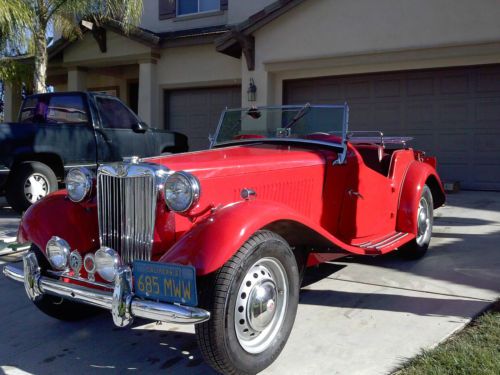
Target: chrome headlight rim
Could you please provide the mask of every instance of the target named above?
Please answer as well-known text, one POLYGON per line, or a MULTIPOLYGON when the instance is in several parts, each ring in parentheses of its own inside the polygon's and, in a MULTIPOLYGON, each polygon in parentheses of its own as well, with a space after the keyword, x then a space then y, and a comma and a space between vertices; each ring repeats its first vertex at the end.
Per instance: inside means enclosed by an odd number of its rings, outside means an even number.
POLYGON ((187 172, 183 171, 178 171, 168 176, 164 184, 163 191, 164 199, 167 206, 169 210, 180 213, 184 213, 188 211, 194 207, 198 203, 201 193, 201 189, 199 181, 195 176, 187 172), (191 195, 188 203, 185 208, 181 209, 175 209, 167 197, 166 191, 169 180, 177 177, 179 176, 187 181, 187 185, 190 187, 191 195))
POLYGON ((46 255, 49 262, 51 266, 55 269, 59 271, 63 271, 68 269, 69 256, 71 252, 70 244, 65 240, 57 236, 52 236, 49 240, 46 245, 46 255), (62 260, 60 264, 56 264, 51 253, 56 250, 51 250, 52 245, 60 251, 62 255, 62 260))
POLYGON ((119 255, 116 251, 111 248, 107 247, 102 247, 96 251, 94 255, 95 268, 95 272, 104 280, 110 283, 114 281, 118 269, 121 264, 121 259, 119 255), (110 266, 105 267, 107 269, 103 269, 102 260, 99 258, 104 255, 111 258, 112 264, 111 269, 107 268, 110 266), (111 276, 106 272, 111 272, 111 276))
POLYGON ((68 172, 65 179, 65 184, 67 192, 68 197, 72 202, 79 203, 89 198, 93 192, 95 181, 95 175, 92 171, 87 168, 83 167, 77 167, 75 168, 71 168, 68 172), (68 180, 76 173, 81 173, 84 178, 84 184, 83 188, 85 193, 80 197, 75 197, 71 195, 70 190, 68 186, 71 181, 68 180))

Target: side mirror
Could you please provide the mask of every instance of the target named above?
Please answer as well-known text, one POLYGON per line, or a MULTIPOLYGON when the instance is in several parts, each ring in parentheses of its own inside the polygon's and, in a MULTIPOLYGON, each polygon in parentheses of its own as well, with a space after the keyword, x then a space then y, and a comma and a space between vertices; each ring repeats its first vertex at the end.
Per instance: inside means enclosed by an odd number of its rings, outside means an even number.
POLYGON ((132 130, 137 133, 143 133, 147 131, 148 127, 149 126, 145 123, 141 121, 133 125, 132 130))

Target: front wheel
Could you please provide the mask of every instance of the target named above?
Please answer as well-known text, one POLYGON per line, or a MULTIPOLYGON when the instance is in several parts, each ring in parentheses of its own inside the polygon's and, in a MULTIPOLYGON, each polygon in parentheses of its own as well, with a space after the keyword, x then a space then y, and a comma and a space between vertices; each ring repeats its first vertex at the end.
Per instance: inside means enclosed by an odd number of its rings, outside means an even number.
POLYGON ((299 288, 299 272, 293 251, 283 238, 270 231, 259 231, 250 238, 226 264, 214 274, 211 281, 206 280, 206 286, 202 288, 201 301, 212 314, 210 320, 196 326, 196 334, 200 348, 206 361, 217 370, 225 374, 254 374, 266 368, 276 359, 286 343, 294 323, 298 304, 299 288))
POLYGON ((56 191, 58 187, 57 177, 52 169, 44 163, 33 161, 31 162, 24 162, 15 167, 10 176, 7 182, 6 193, 6 197, 8 202, 15 211, 22 212, 41 199, 50 193, 56 191))
POLYGON ((416 215, 417 225, 417 231, 416 238, 402 247, 399 251, 402 256, 408 259, 420 259, 426 254, 431 240, 433 227, 433 200, 432 193, 429 187, 425 185, 422 191, 416 215))

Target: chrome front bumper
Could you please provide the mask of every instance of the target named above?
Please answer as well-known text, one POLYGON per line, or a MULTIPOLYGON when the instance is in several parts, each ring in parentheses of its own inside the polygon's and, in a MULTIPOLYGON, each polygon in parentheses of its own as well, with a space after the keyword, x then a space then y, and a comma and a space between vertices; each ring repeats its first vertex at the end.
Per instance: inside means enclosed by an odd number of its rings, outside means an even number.
POLYGON ((135 298, 132 291, 132 276, 131 269, 127 266, 120 267, 118 271, 113 292, 108 292, 68 283, 41 275, 39 266, 35 254, 29 253, 23 257, 23 270, 17 268, 10 265, 4 267, 3 272, 6 277, 19 282, 23 282, 28 296, 34 302, 44 294, 61 297, 66 299, 99 307, 111 311, 115 325, 122 327, 132 324, 134 317, 166 322, 184 324, 194 324, 206 321, 210 318, 210 312, 199 308, 144 300, 135 298))

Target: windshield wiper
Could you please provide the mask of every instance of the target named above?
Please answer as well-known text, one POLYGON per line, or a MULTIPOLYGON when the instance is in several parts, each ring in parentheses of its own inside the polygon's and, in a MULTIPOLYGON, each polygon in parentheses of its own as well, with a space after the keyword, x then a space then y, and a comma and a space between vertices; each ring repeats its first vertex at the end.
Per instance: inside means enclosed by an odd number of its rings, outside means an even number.
POLYGON ((306 115, 311 107, 310 103, 307 103, 294 117, 284 128, 285 129, 289 129, 303 117, 306 115))

